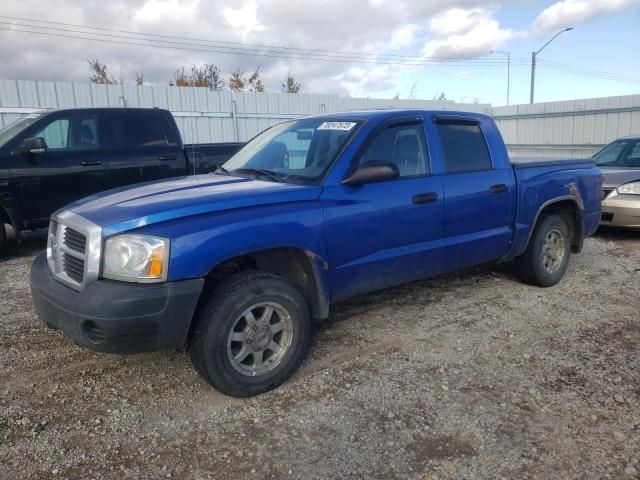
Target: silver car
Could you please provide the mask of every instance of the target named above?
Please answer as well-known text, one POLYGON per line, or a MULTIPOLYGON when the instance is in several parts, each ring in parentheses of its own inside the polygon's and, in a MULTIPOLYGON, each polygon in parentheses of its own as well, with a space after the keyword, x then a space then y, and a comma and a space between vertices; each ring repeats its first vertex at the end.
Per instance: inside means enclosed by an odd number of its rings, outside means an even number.
POLYGON ((593 156, 604 176, 601 225, 636 229, 640 229, 640 135, 618 139, 607 146, 593 156))

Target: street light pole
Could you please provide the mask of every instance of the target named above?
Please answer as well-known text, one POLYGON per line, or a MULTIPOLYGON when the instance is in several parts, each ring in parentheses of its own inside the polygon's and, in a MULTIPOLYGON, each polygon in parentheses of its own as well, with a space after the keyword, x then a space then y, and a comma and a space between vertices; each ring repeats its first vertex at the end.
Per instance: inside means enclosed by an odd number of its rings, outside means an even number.
POLYGON ((496 53, 506 55, 507 59, 507 90, 506 103, 507 107, 509 105, 510 93, 510 52, 508 51, 494 51, 496 50, 489 52, 492 54, 496 53))
POLYGON ((531 71, 530 96, 530 103, 533 104, 534 102, 535 80, 535 76, 536 58, 539 53, 557 37, 563 33, 568 31, 573 30, 573 27, 569 27, 563 30, 562 30, 557 33, 546 43, 537 51, 533 52, 532 51, 531 71))

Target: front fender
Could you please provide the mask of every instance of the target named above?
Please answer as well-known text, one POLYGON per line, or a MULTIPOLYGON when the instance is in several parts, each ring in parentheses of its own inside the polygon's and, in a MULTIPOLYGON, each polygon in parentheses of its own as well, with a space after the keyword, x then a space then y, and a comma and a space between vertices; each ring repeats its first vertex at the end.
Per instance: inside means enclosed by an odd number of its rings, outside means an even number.
POLYGON ((326 244, 324 236, 324 219, 322 209, 317 202, 295 202, 291 203, 233 210, 189 217, 138 229, 134 232, 163 236, 171 239, 171 248, 168 280, 174 281, 192 278, 204 277, 219 264, 229 259, 254 252, 276 248, 295 248, 312 255, 322 262, 326 262, 326 244))

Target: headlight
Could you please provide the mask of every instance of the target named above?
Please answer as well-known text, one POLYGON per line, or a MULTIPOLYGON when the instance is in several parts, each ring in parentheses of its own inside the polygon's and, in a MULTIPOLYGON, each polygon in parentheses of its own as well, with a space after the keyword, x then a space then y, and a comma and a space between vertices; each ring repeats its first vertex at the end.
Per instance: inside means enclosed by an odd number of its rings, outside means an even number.
POLYGON ((166 281, 167 277, 169 256, 169 249, 170 243, 168 239, 157 237, 142 235, 125 234, 112 237, 106 240, 105 244, 103 262, 103 277, 116 280, 144 283, 152 283, 166 281))
POLYGON ((625 184, 618 187, 617 186, 617 191, 619 194, 623 194, 640 195, 640 182, 633 182, 631 183, 625 184))

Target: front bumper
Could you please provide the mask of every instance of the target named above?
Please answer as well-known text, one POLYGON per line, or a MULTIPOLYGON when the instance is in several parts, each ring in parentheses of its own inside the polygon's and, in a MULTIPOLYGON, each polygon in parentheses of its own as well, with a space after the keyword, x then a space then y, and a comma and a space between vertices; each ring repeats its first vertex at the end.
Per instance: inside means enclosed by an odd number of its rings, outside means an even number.
POLYGON ((618 194, 615 190, 602 201, 602 211, 601 226, 607 226, 640 229, 640 195, 624 195, 618 194))
POLYGON ((97 351, 111 353, 135 353, 181 347, 186 341, 193 316, 204 283, 204 279, 196 279, 158 284, 135 284, 100 279, 88 285, 81 291, 76 291, 56 281, 50 273, 44 252, 35 258, 31 269, 30 282, 33 301, 40 320, 48 327, 59 329, 79 345, 97 351))

